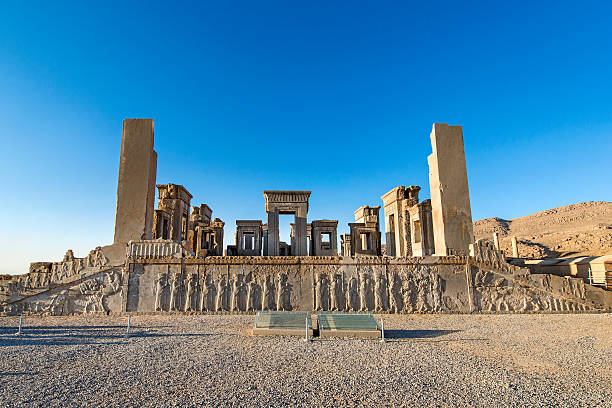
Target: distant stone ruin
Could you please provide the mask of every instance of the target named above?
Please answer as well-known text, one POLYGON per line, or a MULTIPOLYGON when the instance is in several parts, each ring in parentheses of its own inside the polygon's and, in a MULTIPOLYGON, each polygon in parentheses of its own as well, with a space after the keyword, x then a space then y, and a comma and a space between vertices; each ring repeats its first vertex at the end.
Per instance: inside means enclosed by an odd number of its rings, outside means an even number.
POLYGON ((224 221, 212 217, 213 210, 206 204, 191 207, 192 196, 184 186, 172 183, 156 185, 157 155, 153 147, 153 119, 125 119, 123 127, 117 198, 114 244, 94 249, 86 258, 78 258, 69 250, 61 262, 37 262, 31 264, 29 273, 0 281, 0 313, 14 315, 22 312, 45 315, 65 315, 95 313, 250 313, 263 310, 278 311, 367 311, 383 313, 496 312, 567 312, 611 310, 612 293, 585 283, 582 279, 530 273, 527 269, 507 263, 505 254, 487 240, 474 241, 462 128, 435 123, 431 133, 432 153, 428 158, 431 199, 419 201, 420 186, 396 187, 382 196, 387 254, 382 256, 380 206, 363 205, 354 212, 355 222, 349 224, 350 233, 342 235, 338 247, 337 220, 308 220, 310 191, 263 191, 267 220, 237 220, 234 244, 223 247, 224 221), (279 241, 279 218, 281 214, 294 214, 290 243, 279 241), (158 206, 154 206, 156 186, 158 191, 158 206))

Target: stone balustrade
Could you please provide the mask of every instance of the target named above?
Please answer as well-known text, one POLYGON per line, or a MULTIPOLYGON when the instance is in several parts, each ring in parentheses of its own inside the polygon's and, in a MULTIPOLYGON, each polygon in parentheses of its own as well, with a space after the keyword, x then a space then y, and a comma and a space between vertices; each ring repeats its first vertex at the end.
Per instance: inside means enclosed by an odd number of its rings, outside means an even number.
POLYGON ((150 259, 175 258, 181 258, 183 253, 183 249, 180 243, 170 240, 163 240, 154 240, 132 241, 129 242, 127 248, 126 256, 131 259, 141 259, 145 258, 150 259))

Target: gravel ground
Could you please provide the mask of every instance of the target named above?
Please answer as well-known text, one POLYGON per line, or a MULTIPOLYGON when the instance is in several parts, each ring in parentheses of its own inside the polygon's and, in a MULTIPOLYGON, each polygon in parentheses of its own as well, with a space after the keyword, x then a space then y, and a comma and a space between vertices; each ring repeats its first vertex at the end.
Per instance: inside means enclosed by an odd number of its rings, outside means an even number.
POLYGON ((0 318, 0 407, 60 407, 79 406, 112 407, 139 406, 414 406, 612 406, 612 314, 543 314, 539 315, 420 315, 384 316, 389 341, 385 343, 370 339, 317 339, 308 343, 296 337, 253 337, 248 334, 255 316, 197 315, 136 316, 132 318, 132 336, 124 338, 127 317, 70 317, 24 318, 24 335, 15 337, 17 318, 0 318))

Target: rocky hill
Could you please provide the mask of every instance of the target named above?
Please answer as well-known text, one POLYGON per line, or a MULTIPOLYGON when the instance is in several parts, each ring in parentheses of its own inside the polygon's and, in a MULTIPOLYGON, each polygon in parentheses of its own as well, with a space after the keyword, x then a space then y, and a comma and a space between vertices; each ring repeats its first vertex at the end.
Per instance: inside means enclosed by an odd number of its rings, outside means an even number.
POLYGON ((564 206, 509 220, 493 217, 474 222, 474 233, 476 239, 486 238, 492 240, 494 231, 500 234, 500 245, 508 255, 512 255, 511 244, 511 236, 516 236, 519 243, 519 256, 529 258, 542 258, 577 255, 600 255, 612 253, 612 202, 586 202, 564 206))

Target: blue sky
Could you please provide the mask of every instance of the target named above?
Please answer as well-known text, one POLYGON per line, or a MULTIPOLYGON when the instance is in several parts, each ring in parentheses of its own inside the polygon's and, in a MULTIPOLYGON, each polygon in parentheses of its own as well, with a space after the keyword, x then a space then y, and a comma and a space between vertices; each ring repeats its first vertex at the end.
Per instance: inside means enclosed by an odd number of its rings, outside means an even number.
MULTIPOLYGON (((122 120, 128 117, 154 117, 159 183, 183 183, 195 197, 191 204, 207 203, 225 223, 226 244, 231 243, 236 219, 265 219, 263 189, 312 190, 309 219, 339 219, 339 233, 347 232, 355 209, 362 205, 381 205, 380 196, 397 185, 422 185, 421 198, 429 198, 427 156, 431 150, 429 135, 433 121, 463 126, 473 218, 500 217, 511 218, 570 203, 612 199, 612 31, 610 2, 255 2, 2 2, 0 6, 0 146, 4 193, 0 210, 0 273, 25 273, 30 261, 60 260, 68 247, 81 257, 95 246, 112 243, 122 120)), ((288 219, 284 220, 283 238, 288 239, 288 219)))

